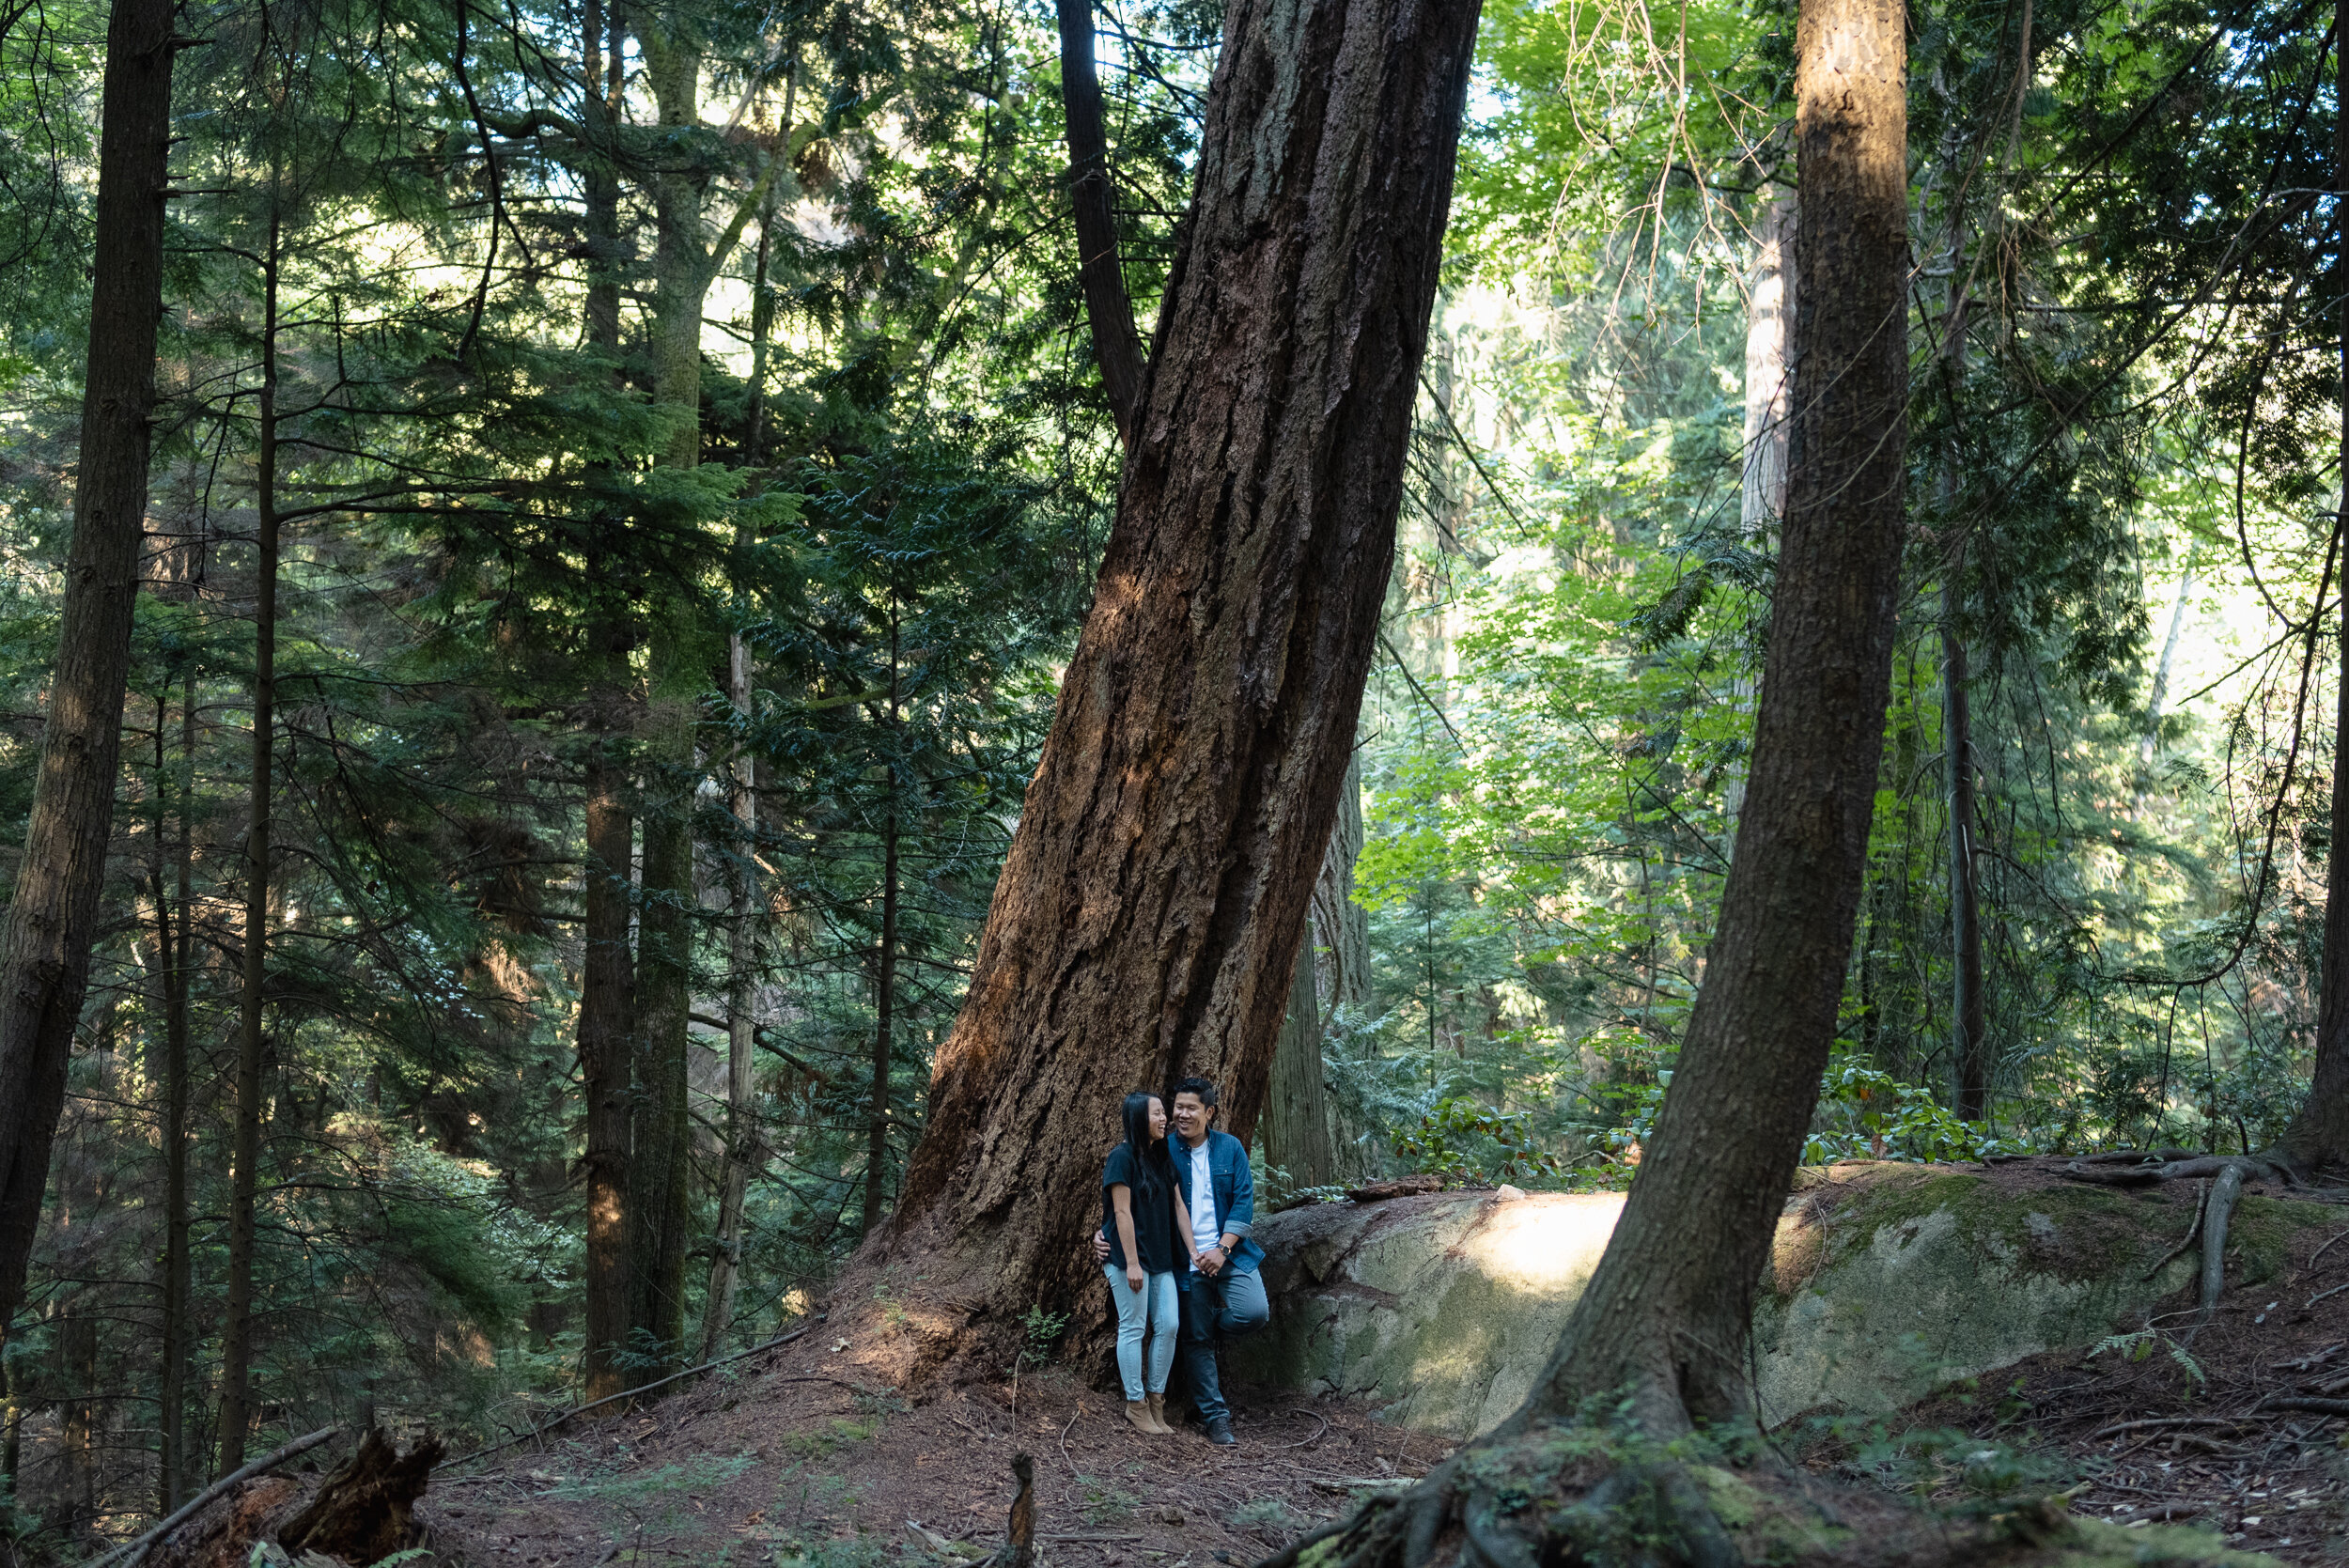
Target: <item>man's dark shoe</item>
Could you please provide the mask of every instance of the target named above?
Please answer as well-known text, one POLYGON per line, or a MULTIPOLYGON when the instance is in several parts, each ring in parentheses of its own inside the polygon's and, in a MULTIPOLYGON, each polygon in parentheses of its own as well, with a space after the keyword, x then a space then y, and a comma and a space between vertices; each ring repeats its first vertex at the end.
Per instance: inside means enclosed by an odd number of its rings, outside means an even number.
POLYGON ((1206 1437, 1212 1444, 1219 1446, 1233 1446, 1237 1443, 1228 1417, 1219 1416, 1206 1421, 1206 1437))

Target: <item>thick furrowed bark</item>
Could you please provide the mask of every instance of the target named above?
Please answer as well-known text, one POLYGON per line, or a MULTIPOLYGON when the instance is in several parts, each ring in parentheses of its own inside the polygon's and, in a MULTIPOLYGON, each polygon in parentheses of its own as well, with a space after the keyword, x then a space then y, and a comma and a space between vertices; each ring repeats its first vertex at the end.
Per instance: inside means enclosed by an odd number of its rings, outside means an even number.
POLYGON ((19 1303, 46 1185, 50 1152, 64 1100, 71 1039, 85 998, 111 829, 148 483, 171 105, 173 0, 115 0, 106 42, 94 254, 105 259, 96 270, 70 545, 34 800, 13 899, 0 941, 0 1340, 19 1303))
POLYGON ((1123 1093, 1198 1071, 1224 1085, 1224 1127, 1245 1139, 1257 1118, 1299 936, 1344 777, 1391 561, 1408 426, 1435 287, 1477 7, 1472 0, 1243 0, 1232 8, 1211 92, 1194 203, 1172 280, 1108 555, 984 937, 968 1002, 936 1059, 927 1130, 910 1160, 894 1222, 867 1247, 865 1268, 914 1255, 947 1312, 930 1320, 936 1355, 972 1347, 961 1330, 973 1318, 1004 1325, 1034 1302, 1063 1308, 1097 1279, 1079 1242, 1097 1218, 1097 1172, 1123 1093))

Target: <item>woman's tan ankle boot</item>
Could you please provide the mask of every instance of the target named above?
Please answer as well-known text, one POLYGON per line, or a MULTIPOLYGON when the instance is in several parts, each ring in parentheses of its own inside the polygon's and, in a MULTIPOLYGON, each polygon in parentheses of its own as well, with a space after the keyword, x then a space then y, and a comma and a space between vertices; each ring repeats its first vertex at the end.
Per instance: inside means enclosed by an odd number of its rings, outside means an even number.
POLYGON ((1169 1436, 1174 1435, 1174 1428, 1166 1421, 1163 1392, 1153 1392, 1146 1395, 1147 1412, 1150 1420, 1155 1423, 1155 1434, 1169 1436))
POLYGON ((1126 1415, 1130 1425, 1143 1434, 1152 1436, 1159 1435, 1159 1429, 1152 1425, 1148 1405, 1143 1400, 1126 1401, 1126 1415))

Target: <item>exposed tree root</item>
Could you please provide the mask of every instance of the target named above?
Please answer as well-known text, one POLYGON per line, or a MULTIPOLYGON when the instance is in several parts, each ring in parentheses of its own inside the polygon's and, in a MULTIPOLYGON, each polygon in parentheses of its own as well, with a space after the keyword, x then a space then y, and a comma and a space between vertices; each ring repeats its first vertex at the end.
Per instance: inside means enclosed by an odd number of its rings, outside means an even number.
POLYGON ((1309 1536, 1265 1563, 1262 1568, 1746 1568, 1765 1564, 1813 1568, 2086 1568, 2127 1562, 2199 1568, 2265 1561, 2227 1548, 2208 1533, 2174 1529, 2129 1529, 2070 1515, 2067 1494, 1965 1514, 1936 1513, 1882 1492, 1832 1485, 1781 1466, 1754 1444, 1741 1456, 1700 1438, 1668 1443, 1562 1422, 1465 1451, 1408 1493, 1374 1501, 1349 1520, 1309 1536))
POLYGON ((2147 1152, 2121 1151, 2083 1157, 2067 1164, 2061 1173, 2069 1179, 2105 1186, 2148 1186, 2168 1180, 2210 1178, 2200 1201, 2195 1223, 2181 1243, 2148 1272, 2157 1272, 2201 1239, 2201 1249, 2197 1317, 2182 1338, 2188 1342, 2212 1319, 2223 1293, 2228 1224, 2247 1180, 2273 1180, 2294 1188, 2301 1185, 2299 1172, 2280 1155, 2222 1157, 2179 1150, 2147 1152))

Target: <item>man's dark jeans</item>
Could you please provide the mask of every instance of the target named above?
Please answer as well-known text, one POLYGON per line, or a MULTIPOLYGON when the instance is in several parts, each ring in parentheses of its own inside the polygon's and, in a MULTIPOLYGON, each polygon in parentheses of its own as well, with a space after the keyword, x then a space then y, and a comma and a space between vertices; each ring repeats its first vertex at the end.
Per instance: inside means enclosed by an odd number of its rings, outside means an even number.
POLYGON ((1210 1277, 1186 1271, 1178 1272, 1181 1328, 1180 1358, 1190 1381, 1192 1402, 1203 1422, 1229 1415, 1221 1393, 1215 1349, 1221 1340, 1241 1338, 1262 1329, 1268 1320, 1268 1301, 1259 1273, 1228 1268, 1221 1276, 1210 1277))

